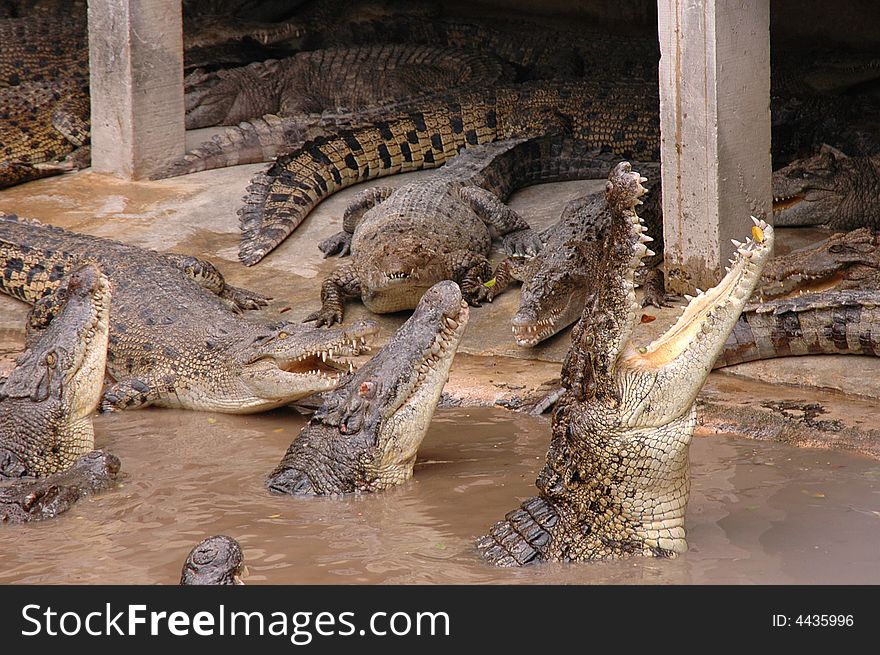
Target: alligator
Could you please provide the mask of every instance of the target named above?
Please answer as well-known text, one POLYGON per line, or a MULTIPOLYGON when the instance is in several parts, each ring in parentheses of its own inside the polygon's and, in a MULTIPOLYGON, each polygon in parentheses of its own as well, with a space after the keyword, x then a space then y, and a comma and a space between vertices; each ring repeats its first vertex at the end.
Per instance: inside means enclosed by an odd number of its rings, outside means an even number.
POLYGON ((837 289, 808 293, 788 298, 781 298, 748 305, 728 338, 715 364, 715 369, 744 362, 780 357, 816 354, 845 354, 880 355, 880 289, 875 287, 862 289, 837 289))
POLYGON ((447 280, 436 284, 424 293, 414 313, 401 327, 379 353, 326 397, 325 402, 290 446, 279 465, 268 477, 267 486, 272 492, 295 495, 319 495, 374 492, 402 483, 412 477, 417 451, 426 433, 448 375, 450 367, 468 320, 469 309, 457 285, 447 280))
POLYGON ((877 205, 880 198, 880 158, 867 156, 848 156, 836 149, 826 145, 819 152, 808 158, 797 160, 773 173, 774 223, 778 226, 821 225, 834 229, 852 229, 862 227, 880 228, 880 210, 877 205))
POLYGON ((500 566, 520 566, 541 561, 577 561, 634 556, 672 557, 686 550, 684 518, 689 491, 688 450, 696 422, 695 400, 713 363, 757 283, 774 241, 773 228, 757 218, 748 242, 739 246, 729 272, 718 285, 692 299, 674 326, 652 344, 638 348, 630 341, 639 311, 635 298, 635 273, 647 251, 645 229, 634 209, 645 189, 628 163, 622 161, 610 174, 606 197, 612 214, 601 256, 595 260, 593 282, 583 315, 572 331, 572 343, 560 374, 565 391, 553 413, 551 442, 544 467, 537 480, 539 495, 526 500, 476 542, 479 553, 490 563, 500 566))
POLYGON ((241 578, 245 569, 243 554, 240 544, 233 538, 223 535, 216 535, 205 539, 195 546, 188 555, 184 563, 181 574, 180 585, 190 586, 199 585, 243 585, 241 578))
POLYGON ((267 172, 254 177, 239 212, 243 234, 238 257, 247 265, 255 264, 281 243, 319 202, 337 190, 368 179, 439 166, 454 157, 460 150, 504 139, 541 135, 563 127, 588 148, 608 147, 617 154, 645 160, 659 160, 659 107, 656 96, 644 93, 643 86, 621 83, 610 86, 566 81, 497 86, 492 90, 449 95, 426 111, 413 112, 403 118, 380 121, 368 127, 342 131, 333 136, 320 137, 276 159, 267 172))
POLYGON ((94 450, 79 457, 67 470, 37 479, 20 479, 10 483, 0 483, 0 523, 13 524, 36 521, 53 518, 66 511, 79 499, 111 488, 115 486, 121 463, 117 457, 102 450, 94 450))
POLYGON ((16 184, 80 167, 88 160, 87 144, 90 138, 88 85, 83 79, 71 78, 63 81, 28 82, 0 89, 0 189, 16 184))
POLYGON ((88 264, 74 271, 64 282, 64 298, 51 325, 29 332, 26 351, 17 359, 16 366, 0 388, 0 479, 43 476, 59 472, 71 466, 76 458, 94 449, 94 434, 91 416, 100 402, 106 365, 111 297, 109 280, 94 265, 88 264))
POLYGON ((358 296, 371 312, 386 313, 415 308, 423 292, 442 279, 452 279, 460 284, 466 301, 475 306, 491 301, 504 290, 487 259, 493 236, 501 237, 501 244, 508 253, 533 257, 542 247, 540 236, 531 230, 525 220, 502 202, 514 189, 528 184, 596 176, 595 151, 585 150, 582 143, 559 135, 538 138, 499 141, 472 148, 429 178, 397 188, 375 187, 363 191, 352 200, 343 217, 343 231, 319 244, 326 255, 352 253, 352 260, 336 269, 321 285, 322 308, 304 319, 324 326, 342 321, 345 297, 358 296))
POLYGON ((488 55, 423 46, 401 45, 383 45, 370 47, 338 48, 299 53, 286 59, 253 63, 244 67, 205 73, 197 70, 185 79, 186 128, 190 129, 219 125, 231 125, 267 114, 298 116, 304 121, 312 114, 344 107, 348 110, 358 110, 378 102, 422 98, 427 95, 457 88, 486 87, 512 78, 512 72, 497 59, 488 55))
POLYGON ((78 13, 62 18, 50 15, 40 15, 0 20, 0 41, 3 45, 0 51, 0 87, 12 86, 25 82, 47 82, 64 79, 79 78, 87 79, 89 74, 87 51, 87 32, 85 12, 78 13))
POLYGON ((376 332, 375 323, 363 322, 348 329, 327 331, 282 321, 267 325, 243 318, 239 312, 264 306, 268 300, 258 294, 229 286, 214 265, 190 256, 157 252, 0 214, 0 291, 36 306, 31 321, 35 326, 51 322, 59 296, 53 292, 66 272, 80 261, 96 261, 113 285, 107 368, 115 383, 106 391, 100 408, 106 411, 150 405, 232 413, 250 413, 274 408, 312 394, 334 388, 341 374, 351 367, 340 358, 358 353, 368 337, 376 332))

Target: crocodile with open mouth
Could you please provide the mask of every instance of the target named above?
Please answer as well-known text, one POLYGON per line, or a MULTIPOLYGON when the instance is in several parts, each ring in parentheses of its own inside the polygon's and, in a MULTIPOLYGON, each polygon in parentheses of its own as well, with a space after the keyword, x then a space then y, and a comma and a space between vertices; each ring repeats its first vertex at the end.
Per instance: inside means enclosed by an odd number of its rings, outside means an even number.
POLYGON ((403 482, 411 477, 418 449, 426 433, 448 375, 451 364, 467 323, 469 310, 457 285, 449 280, 435 285, 423 295, 414 313, 371 360, 327 396, 322 406, 290 446, 279 465, 269 476, 267 486, 272 492, 296 495, 317 495, 378 491, 403 482))
POLYGON ((104 411, 149 405, 231 413, 248 413, 268 410, 334 387, 351 365, 339 358, 358 353, 368 337, 376 332, 376 324, 365 322, 338 331, 309 328, 283 320, 269 325, 241 317, 242 309, 255 309, 267 304, 263 296, 227 285, 219 271, 209 263, 189 256, 152 251, 101 238, 80 234, 0 213, 0 291, 36 306, 30 321, 35 325, 50 321, 62 293, 55 293, 67 271, 84 261, 96 261, 114 285, 106 370, 116 382, 107 390, 101 403, 104 411))
POLYGON ((675 325, 653 343, 639 348, 630 341, 639 310, 635 297, 635 275, 646 253, 644 227, 634 209, 645 190, 628 163, 622 162, 610 173, 606 198, 613 214, 600 257, 595 260, 594 282, 582 316, 572 332, 572 344, 560 375, 565 391, 553 413, 551 442, 546 463, 537 480, 539 495, 523 502, 476 543, 485 560, 498 566, 520 566, 540 561, 577 561, 632 556, 671 557, 686 550, 684 519, 689 492, 688 450, 696 422, 695 400, 717 356, 754 289, 773 245, 773 228, 754 218, 753 237, 740 247, 728 273, 718 285, 692 299, 675 325))

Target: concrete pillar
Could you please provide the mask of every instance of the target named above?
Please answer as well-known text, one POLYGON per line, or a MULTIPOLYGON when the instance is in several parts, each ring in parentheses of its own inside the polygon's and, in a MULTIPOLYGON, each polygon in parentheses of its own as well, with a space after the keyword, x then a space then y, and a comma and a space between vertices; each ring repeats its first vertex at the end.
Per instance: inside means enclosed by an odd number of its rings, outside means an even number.
POLYGON ((721 277, 734 248, 729 239, 743 240, 750 232, 750 215, 772 219, 771 161, 770 152, 769 0, 658 0, 658 23, 661 51, 660 74, 661 144, 665 255, 668 288, 680 293, 714 285, 721 277))
POLYGON ((88 6, 93 170, 131 179, 147 177, 159 168, 184 154, 185 127, 184 122, 182 18, 181 0, 89 0, 88 6))

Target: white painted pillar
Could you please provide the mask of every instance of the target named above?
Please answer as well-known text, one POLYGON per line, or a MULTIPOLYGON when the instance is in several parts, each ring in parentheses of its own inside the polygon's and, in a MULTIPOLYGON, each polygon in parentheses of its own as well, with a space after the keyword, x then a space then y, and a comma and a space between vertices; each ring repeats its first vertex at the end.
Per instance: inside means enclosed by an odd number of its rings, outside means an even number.
POLYGON ((92 166, 95 171, 111 173, 129 179, 144 178, 184 154, 185 132, 184 119, 182 13, 180 0, 88 0, 92 145, 92 166))
POLYGON ((743 240, 750 232, 750 215, 772 220, 772 202, 770 149, 769 0, 658 0, 659 35, 661 50, 660 75, 661 141, 665 261, 668 288, 680 293, 717 284, 734 249, 729 239, 743 240))

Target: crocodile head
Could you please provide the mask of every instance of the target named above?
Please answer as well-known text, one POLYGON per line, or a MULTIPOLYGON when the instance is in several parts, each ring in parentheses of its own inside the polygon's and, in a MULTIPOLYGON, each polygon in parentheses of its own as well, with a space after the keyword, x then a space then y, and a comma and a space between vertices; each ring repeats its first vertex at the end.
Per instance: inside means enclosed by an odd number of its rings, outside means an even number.
POLYGON ((643 191, 639 177, 624 161, 611 172, 607 198, 613 217, 594 270, 594 278, 582 317, 572 332, 572 345, 563 366, 561 380, 566 390, 553 413, 552 439, 545 466, 537 481, 540 496, 525 501, 476 543, 483 556, 495 565, 512 566, 543 560, 586 560, 633 555, 670 556, 685 550, 684 513, 689 489, 688 451, 695 424, 695 399, 759 278, 773 244, 773 228, 756 219, 752 239, 740 245, 729 271, 717 286, 692 298, 675 325, 647 346, 636 346, 631 338, 640 312, 635 293, 635 274, 646 253, 644 227, 634 210, 643 191))
POLYGON ((848 157, 841 152, 824 145, 819 153, 807 158, 798 160, 774 172, 772 181, 774 200, 773 204, 774 222, 777 226, 824 225, 838 229, 850 229, 869 224, 880 225, 880 210, 876 209, 880 186, 880 173, 875 162, 870 157, 848 157))
POLYGON ((880 251, 877 232, 868 228, 860 228, 849 232, 836 234, 813 246, 793 251, 787 255, 775 257, 767 263, 760 281, 760 295, 765 299, 772 299, 798 291, 821 290, 844 280, 862 280, 867 277, 876 277, 880 269, 880 251))
POLYGON ((324 404, 290 447, 279 466, 269 475, 268 486, 273 492, 291 494, 326 494, 377 491, 403 482, 411 477, 418 448, 426 433, 468 319, 468 308, 455 282, 443 281, 428 290, 421 299, 414 313, 395 334, 382 350, 327 398, 324 404))
POLYGON ((180 585, 243 585, 241 577, 245 569, 242 550, 238 542, 233 538, 222 535, 218 535, 207 538, 195 546, 188 555, 182 569, 180 585))
POLYGON ((186 76, 184 81, 185 95, 185 129, 195 129, 240 122, 236 119, 247 108, 249 87, 244 87, 239 80, 245 76, 234 69, 230 71, 223 70, 208 72, 197 69, 186 76))
POLYGON ((72 466, 61 472, 37 479, 24 479, 0 484, 0 523, 20 523, 37 521, 52 518, 66 511, 80 498, 112 487, 115 483, 120 467, 120 460, 113 455, 102 450, 93 450, 75 460, 72 466))
MULTIPOLYGON (((364 304, 373 313, 390 313, 414 308, 424 293, 440 280, 448 279, 450 275, 448 255, 425 245, 423 241, 410 235, 403 234, 396 237, 392 245, 360 257, 361 298, 364 304)), ((489 270, 485 279, 492 276, 489 270)))
POLYGON ((343 358, 357 355, 368 349, 367 340, 379 331, 374 321, 361 321, 349 327, 334 329, 305 327, 295 323, 282 322, 266 327, 242 349, 239 355, 242 366, 241 374, 237 376, 241 388, 238 394, 229 394, 229 411, 236 413, 256 412, 291 403, 304 397, 333 389, 345 375, 353 370, 353 364, 343 358))
POLYGON ((71 275, 59 296, 65 298, 64 306, 45 330, 18 359, 15 368, 0 389, 0 478, 47 475, 68 468, 79 455, 91 451, 94 446, 94 436, 91 417, 98 405, 103 387, 107 353, 111 289, 109 281, 95 265, 85 265, 71 275))

